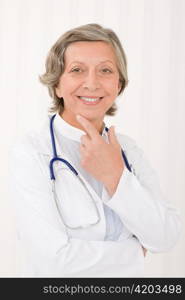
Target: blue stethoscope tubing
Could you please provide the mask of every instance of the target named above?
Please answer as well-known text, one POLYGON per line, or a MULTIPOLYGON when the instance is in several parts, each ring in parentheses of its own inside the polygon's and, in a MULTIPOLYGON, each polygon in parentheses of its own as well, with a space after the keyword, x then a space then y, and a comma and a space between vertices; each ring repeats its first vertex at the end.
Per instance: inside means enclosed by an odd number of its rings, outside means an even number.
MULTIPOLYGON (((54 162, 59 161, 63 162, 77 177, 78 175, 78 173, 74 167, 66 160, 58 157, 57 153, 55 140, 54 133, 53 125, 54 119, 56 115, 55 113, 51 118, 50 121, 50 132, 52 147, 53 153, 53 157, 50 161, 49 167, 50 169, 50 176, 51 180, 55 180, 54 171, 54 167, 53 169, 54 162)), ((132 172, 126 156, 123 150, 121 148, 122 154, 122 156, 126 166, 129 171, 132 172)), ((108 132, 109 129, 106 126, 105 129, 108 132)))

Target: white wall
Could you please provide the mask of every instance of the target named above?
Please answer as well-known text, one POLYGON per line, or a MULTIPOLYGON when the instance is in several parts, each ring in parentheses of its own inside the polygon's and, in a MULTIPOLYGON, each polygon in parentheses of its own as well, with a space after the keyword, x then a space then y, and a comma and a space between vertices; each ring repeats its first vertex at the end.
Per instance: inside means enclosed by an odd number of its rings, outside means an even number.
MULTIPOLYGON (((0 125, 1 135, 1 170, 0 193, 0 277, 16 277, 16 259, 15 234, 13 212, 8 197, 7 167, 10 148, 16 139, 45 118, 50 101, 47 91, 38 81, 38 75, 44 71, 45 58, 50 48, 59 36, 67 30, 83 24, 95 22, 115 30, 121 40, 127 55, 128 61, 129 85, 122 96, 118 99, 119 113, 113 118, 106 118, 108 125, 115 124, 118 130, 131 136, 143 150, 157 172, 160 179, 162 189, 171 202, 181 211, 183 220, 185 216, 185 124, 184 118, 185 108, 185 12, 185 0, 56 0, 0 0, 0 65, 1 109, 0 125)), ((185 242, 184 231, 181 240, 169 253, 159 254, 148 254, 146 260, 146 276, 161 277, 170 277, 185 276, 185 242)))

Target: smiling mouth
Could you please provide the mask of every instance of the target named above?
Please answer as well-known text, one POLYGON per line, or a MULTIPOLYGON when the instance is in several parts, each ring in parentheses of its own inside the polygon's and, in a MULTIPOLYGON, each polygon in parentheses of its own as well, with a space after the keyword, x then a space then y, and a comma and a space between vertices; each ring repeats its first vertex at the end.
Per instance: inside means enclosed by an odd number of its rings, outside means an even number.
POLYGON ((97 104, 104 98, 102 97, 95 97, 97 98, 93 97, 89 97, 77 96, 79 100, 81 100, 83 103, 88 104, 97 104))

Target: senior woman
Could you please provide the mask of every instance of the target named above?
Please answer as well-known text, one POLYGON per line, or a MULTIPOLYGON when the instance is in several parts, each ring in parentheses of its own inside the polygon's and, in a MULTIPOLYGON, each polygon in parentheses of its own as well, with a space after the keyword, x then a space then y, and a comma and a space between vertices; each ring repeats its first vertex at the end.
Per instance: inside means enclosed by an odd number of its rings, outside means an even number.
POLYGON ((115 99, 123 92, 128 83, 126 56, 117 35, 111 30, 96 24, 88 24, 70 30, 63 34, 53 46, 49 52, 46 62, 46 71, 40 78, 41 82, 48 87, 49 93, 53 100, 53 106, 50 111, 56 114, 48 115, 46 120, 39 129, 26 134, 15 146, 12 155, 11 170, 12 186, 17 217, 18 240, 24 255, 20 276, 43 277, 139 277, 144 275, 144 257, 146 250, 155 253, 168 251, 176 244, 180 231, 180 220, 177 212, 163 197, 155 172, 143 155, 143 152, 129 136, 116 133, 113 126, 109 129, 105 126, 104 119, 105 115, 113 116, 116 111, 115 99))

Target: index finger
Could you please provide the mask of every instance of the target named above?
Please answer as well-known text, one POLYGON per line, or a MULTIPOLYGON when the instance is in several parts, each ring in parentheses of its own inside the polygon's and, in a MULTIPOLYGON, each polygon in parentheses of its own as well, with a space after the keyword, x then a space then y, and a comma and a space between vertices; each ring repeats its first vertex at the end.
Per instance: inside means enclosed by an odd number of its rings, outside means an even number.
POLYGON ((88 120, 80 115, 77 115, 76 117, 79 122, 83 127, 87 134, 88 134, 90 138, 95 139, 93 138, 98 138, 100 137, 99 133, 92 123, 88 120))

